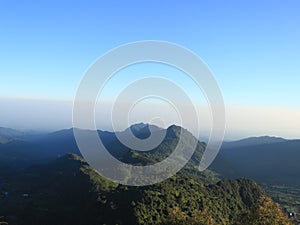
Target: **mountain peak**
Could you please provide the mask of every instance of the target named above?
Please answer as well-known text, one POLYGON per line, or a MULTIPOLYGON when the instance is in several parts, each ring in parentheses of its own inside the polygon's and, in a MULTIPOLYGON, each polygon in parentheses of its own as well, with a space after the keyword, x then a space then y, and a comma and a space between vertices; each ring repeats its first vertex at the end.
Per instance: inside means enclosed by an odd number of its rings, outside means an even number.
POLYGON ((172 125, 167 128, 167 135, 171 137, 176 137, 178 138, 180 136, 181 132, 183 129, 183 128, 174 124, 172 125))
POLYGON ((144 123, 141 122, 141 123, 134 124, 130 126, 130 127, 125 130, 125 132, 128 132, 129 130, 137 137, 142 139, 147 138, 151 135, 151 132, 154 132, 163 129, 155 125, 144 123))
POLYGON ((132 124, 129 128, 133 131, 138 131, 149 127, 149 124, 141 122, 140 123, 132 124))

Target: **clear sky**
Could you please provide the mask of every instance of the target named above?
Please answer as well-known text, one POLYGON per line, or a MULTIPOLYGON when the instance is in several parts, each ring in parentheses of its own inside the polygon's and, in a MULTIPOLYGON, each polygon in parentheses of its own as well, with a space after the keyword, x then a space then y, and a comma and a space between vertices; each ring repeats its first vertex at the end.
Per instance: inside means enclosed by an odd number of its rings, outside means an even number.
MULTIPOLYGON (((206 62, 213 72, 221 88, 229 114, 230 128, 237 130, 241 129, 238 124, 239 119, 247 125, 245 117, 234 120, 235 114, 243 113, 246 106, 258 115, 265 110, 290 113, 282 116, 293 117, 290 126, 295 126, 293 132, 280 133, 279 117, 274 118, 277 129, 269 133, 293 137, 300 136, 298 132, 300 116, 299 112, 300 82, 300 0, 272 1, 173 1, 76 1, 14 1, 0 0, 0 97, 4 103, 8 99, 45 99, 53 101, 69 101, 73 99, 79 82, 89 65, 110 49, 129 42, 144 40, 162 40, 176 43, 192 50, 206 62)), ((7 122, 10 113, 7 111, 0 115, 0 126, 11 126, 18 127, 18 124, 7 122)), ((244 135, 264 134, 271 130, 272 120, 262 127, 257 127, 262 132, 251 132, 244 135)), ((16 102, 16 107, 11 106, 10 110, 18 110, 16 102)), ((9 121, 17 121, 11 117, 9 121)))

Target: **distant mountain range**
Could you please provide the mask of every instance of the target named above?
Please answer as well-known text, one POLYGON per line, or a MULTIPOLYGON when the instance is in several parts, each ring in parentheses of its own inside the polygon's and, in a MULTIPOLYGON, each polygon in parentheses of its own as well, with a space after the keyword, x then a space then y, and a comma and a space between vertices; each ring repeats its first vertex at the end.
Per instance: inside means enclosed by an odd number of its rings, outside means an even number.
MULTIPOLYGON (((210 170, 217 172, 221 177, 228 178, 234 178, 245 177, 253 179, 261 183, 284 184, 300 184, 300 140, 288 140, 278 137, 262 136, 264 137, 252 137, 236 141, 228 142, 224 142, 219 154, 213 164, 211 165, 210 170)), ((12 129, 0 128, 0 139, 2 142, 0 145, 0 168, 8 168, 1 171, 9 171, 9 168, 14 169, 21 169, 33 164, 39 164, 48 162, 68 153, 74 153, 80 155, 73 133, 73 129, 62 130, 48 134, 30 133, 26 133, 12 129)), ((147 138, 150 134, 150 129, 154 132, 166 132, 167 135, 165 139, 157 148, 150 152, 141 152, 130 149, 120 143, 115 133, 106 131, 98 131, 99 136, 105 145, 113 155, 122 161, 140 164, 154 163, 160 161, 170 154, 173 148, 178 141, 178 133, 181 127, 172 126, 165 130, 156 126, 140 123, 132 126, 120 133, 126 136, 130 130, 137 137, 142 139, 147 138)), ((200 160, 205 147, 205 143, 199 141, 197 154, 191 159, 195 167, 200 160)), ((194 140, 193 135, 186 131, 187 139, 194 140)))
POLYGON ((7 143, 13 141, 19 140, 24 141, 30 141, 40 137, 46 134, 46 132, 34 131, 22 131, 14 129, 8 128, 0 127, 0 144, 7 143))
POLYGON ((8 128, 6 128, 0 127, 0 143, 6 143, 13 140, 20 139, 24 138, 25 134, 25 133, 20 131, 8 128))
POLYGON ((230 178, 243 177, 254 179, 260 183, 277 184, 285 184, 300 185, 300 140, 288 140, 281 138, 264 136, 266 137, 259 137, 249 138, 234 142, 224 143, 219 154, 211 167, 212 168, 224 177, 230 178))
POLYGON ((287 140, 283 138, 279 137, 265 136, 261 136, 259 137, 250 137, 236 141, 227 142, 225 141, 222 146, 224 148, 235 148, 240 147, 261 145, 266 144, 270 144, 286 142, 287 140))

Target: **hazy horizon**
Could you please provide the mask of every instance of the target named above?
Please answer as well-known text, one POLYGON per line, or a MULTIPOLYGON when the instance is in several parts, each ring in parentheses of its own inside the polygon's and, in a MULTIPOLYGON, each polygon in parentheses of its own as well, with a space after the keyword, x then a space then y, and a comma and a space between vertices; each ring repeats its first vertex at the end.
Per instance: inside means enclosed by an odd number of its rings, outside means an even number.
MULTIPOLYGON (((225 140, 238 140, 244 138, 256 136, 271 136, 282 137, 288 139, 299 139, 298 130, 300 130, 300 123, 297 119, 300 109, 294 108, 285 109, 285 112, 280 111, 280 109, 273 107, 252 107, 226 106, 226 127, 225 140), (289 115, 285 118, 281 118, 282 114, 289 115), (240 124, 243 124, 243 129, 240 128, 240 124), (263 128, 262 124, 265 124, 263 128), (260 129, 257 128, 259 125, 260 129)), ((4 106, 0 113, 0 127, 10 128, 20 130, 33 130, 50 132, 65 129, 72 128, 72 110, 73 102, 68 100, 60 101, 56 100, 20 99, 6 99, 0 98, 0 104, 4 106)), ((203 105, 198 107, 198 111, 204 115, 202 119, 199 123, 200 128, 203 129, 200 133, 200 137, 208 137, 210 123, 205 121, 209 116, 208 108, 203 105)), ((110 123, 104 119, 101 121, 102 115, 107 116, 110 108, 112 104, 107 103, 107 109, 96 115, 97 129, 101 130, 114 131, 110 123)), ((130 125, 141 122, 154 124, 159 126, 165 128, 172 124, 176 123, 173 117, 163 127, 161 124, 150 122, 147 118, 143 118, 143 114, 141 109, 137 108, 135 115, 137 120, 129 121, 130 125)), ((127 126, 116 127, 117 131, 125 130, 127 126)), ((168 113, 168 108, 165 108, 165 112, 168 113)), ((159 107, 162 112, 163 107, 159 107)), ((140 108, 144 109, 145 105, 140 108)), ((195 133, 192 129, 190 132, 195 133)), ((184 127, 188 129, 189 127, 184 127)))

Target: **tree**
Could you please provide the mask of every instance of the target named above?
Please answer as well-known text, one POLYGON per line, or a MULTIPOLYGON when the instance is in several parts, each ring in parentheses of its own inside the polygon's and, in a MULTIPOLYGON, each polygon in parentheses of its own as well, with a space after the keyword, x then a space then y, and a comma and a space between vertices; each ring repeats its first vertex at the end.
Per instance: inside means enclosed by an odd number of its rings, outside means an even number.
POLYGON ((217 224, 213 218, 208 208, 206 208, 202 211, 198 210, 195 210, 191 216, 188 216, 185 212, 181 211, 178 207, 173 208, 175 209, 169 210, 169 214, 168 218, 163 221, 162 221, 161 225, 217 225, 217 224))
POLYGON ((236 223, 237 224, 250 225, 291 225, 291 223, 288 218, 282 211, 279 204, 275 203, 271 198, 263 195, 264 196, 261 196, 256 204, 251 211, 247 211, 242 217, 241 220, 236 223))

